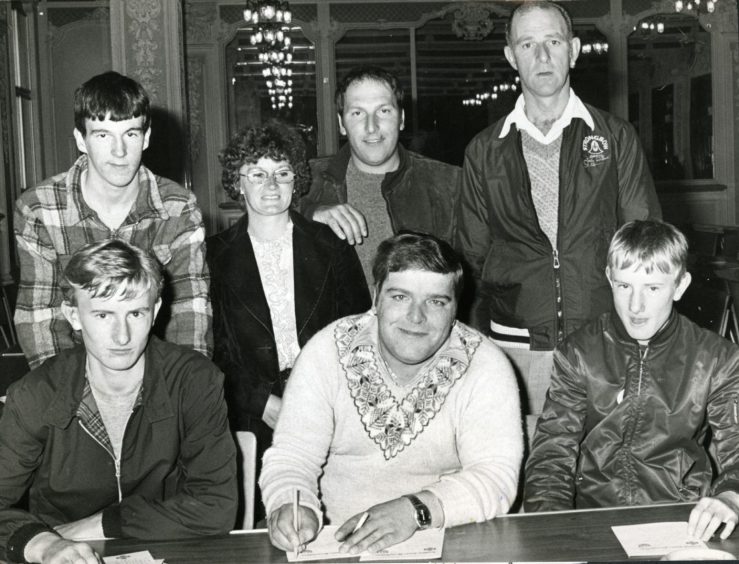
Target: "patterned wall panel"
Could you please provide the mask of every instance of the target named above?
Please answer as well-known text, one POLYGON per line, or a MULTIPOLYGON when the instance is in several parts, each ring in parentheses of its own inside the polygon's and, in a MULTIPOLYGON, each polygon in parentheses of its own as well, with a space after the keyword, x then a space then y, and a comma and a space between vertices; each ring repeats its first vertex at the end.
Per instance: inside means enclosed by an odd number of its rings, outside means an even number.
POLYGON ((127 46, 128 52, 126 58, 132 62, 128 66, 135 69, 134 74, 148 92, 153 102, 158 102, 163 95, 166 89, 163 78, 164 55, 163 51, 162 26, 162 6, 160 1, 154 0, 128 0, 125 5, 126 20, 127 46))

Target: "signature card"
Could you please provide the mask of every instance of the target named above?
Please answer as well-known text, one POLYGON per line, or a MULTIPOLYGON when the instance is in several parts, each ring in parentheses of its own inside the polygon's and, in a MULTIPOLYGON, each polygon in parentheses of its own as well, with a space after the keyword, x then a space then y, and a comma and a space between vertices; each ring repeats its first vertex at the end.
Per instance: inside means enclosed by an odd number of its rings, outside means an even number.
POLYGON ((687 522, 662 522, 656 523, 630 525, 624 526, 615 526, 611 528, 629 557, 660 556, 676 550, 688 548, 706 548, 705 543, 689 536, 687 532, 687 522))

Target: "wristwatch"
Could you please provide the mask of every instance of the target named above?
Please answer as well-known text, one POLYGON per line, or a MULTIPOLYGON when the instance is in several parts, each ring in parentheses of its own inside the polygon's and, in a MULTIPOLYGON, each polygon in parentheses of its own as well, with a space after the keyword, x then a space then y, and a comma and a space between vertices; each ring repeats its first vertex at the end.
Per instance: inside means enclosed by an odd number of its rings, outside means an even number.
POLYGON ((432 520, 429 508, 415 495, 404 495, 403 497, 407 498, 411 503, 415 511, 415 519, 419 530, 427 529, 431 526, 432 520))

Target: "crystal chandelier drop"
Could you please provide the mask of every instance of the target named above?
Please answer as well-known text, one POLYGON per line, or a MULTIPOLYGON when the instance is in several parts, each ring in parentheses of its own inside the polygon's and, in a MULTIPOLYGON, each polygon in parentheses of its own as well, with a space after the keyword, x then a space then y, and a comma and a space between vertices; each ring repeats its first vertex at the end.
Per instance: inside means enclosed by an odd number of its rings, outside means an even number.
POLYGON ((697 16, 703 13, 713 13, 719 0, 675 0, 675 12, 683 12, 684 9, 687 12, 695 12, 697 16))
POLYGON ((273 109, 278 110, 286 107, 291 108, 293 104, 292 87, 293 83, 291 65, 293 58, 292 42, 290 36, 290 25, 292 18, 289 3, 285 1, 255 0, 247 0, 243 13, 244 20, 253 26, 249 42, 258 49, 258 58, 263 66, 262 73, 266 83, 273 109))

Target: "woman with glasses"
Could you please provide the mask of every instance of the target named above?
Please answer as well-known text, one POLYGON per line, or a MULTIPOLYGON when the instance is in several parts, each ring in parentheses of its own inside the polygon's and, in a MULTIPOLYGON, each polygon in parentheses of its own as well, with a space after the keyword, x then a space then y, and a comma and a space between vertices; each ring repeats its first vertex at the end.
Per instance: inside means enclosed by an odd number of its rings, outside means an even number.
POLYGON ((371 304, 368 288, 359 260, 352 246, 336 237, 327 226, 306 219, 293 209, 296 198, 307 190, 310 180, 305 145, 301 136, 295 129, 279 122, 271 122, 262 127, 244 129, 235 136, 219 156, 223 168, 222 183, 230 198, 244 202, 246 214, 233 226, 207 240, 207 257, 211 275, 211 298, 213 306, 215 352, 213 359, 225 374, 225 391, 232 431, 247 430, 257 435, 258 462, 269 444, 281 405, 281 397, 292 366, 302 346, 319 330, 338 318, 368 310, 371 304))

